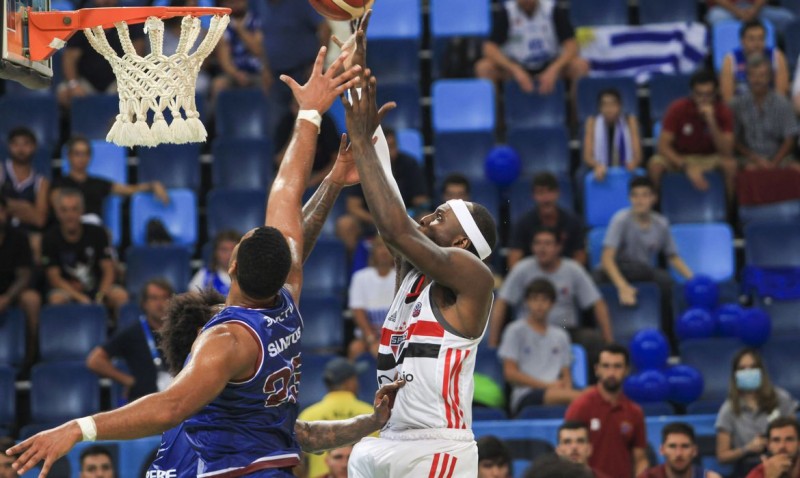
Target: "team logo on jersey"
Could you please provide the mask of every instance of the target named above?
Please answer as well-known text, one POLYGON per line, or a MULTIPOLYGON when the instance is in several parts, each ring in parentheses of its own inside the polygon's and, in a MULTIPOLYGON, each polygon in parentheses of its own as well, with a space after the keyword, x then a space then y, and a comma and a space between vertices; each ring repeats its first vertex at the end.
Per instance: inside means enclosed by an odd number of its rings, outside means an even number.
POLYGON ((407 336, 407 331, 404 330, 402 334, 394 334, 390 336, 390 348, 395 359, 397 361, 402 350, 407 336))
POLYGON ((412 314, 412 317, 416 318, 417 317, 420 315, 422 307, 422 304, 419 302, 417 302, 414 307, 412 314))

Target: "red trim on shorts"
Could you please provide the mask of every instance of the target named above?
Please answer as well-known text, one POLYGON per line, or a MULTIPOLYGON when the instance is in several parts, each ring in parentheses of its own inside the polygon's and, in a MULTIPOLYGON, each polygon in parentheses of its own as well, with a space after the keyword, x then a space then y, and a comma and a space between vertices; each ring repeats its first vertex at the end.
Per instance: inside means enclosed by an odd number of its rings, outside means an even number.
POLYGON ((445 452, 441 467, 441 470, 439 474, 439 478, 444 478, 446 472, 448 468, 448 464, 451 457, 451 455, 446 453, 445 452))
POLYGON ((457 460, 457 456, 452 456, 452 460, 450 466, 449 471, 445 478, 452 478, 456 464, 457 460))
POLYGON ((453 425, 451 415, 451 411, 449 399, 449 383, 451 367, 451 356, 453 351, 452 349, 448 349, 445 360, 445 365, 443 377, 443 381, 442 396, 444 400, 445 409, 445 413, 447 417, 448 428, 452 428, 453 425))
POLYGON ((437 470, 440 454, 438 453, 434 455, 434 456, 431 468, 429 473, 428 478, 436 478, 435 474, 437 470))

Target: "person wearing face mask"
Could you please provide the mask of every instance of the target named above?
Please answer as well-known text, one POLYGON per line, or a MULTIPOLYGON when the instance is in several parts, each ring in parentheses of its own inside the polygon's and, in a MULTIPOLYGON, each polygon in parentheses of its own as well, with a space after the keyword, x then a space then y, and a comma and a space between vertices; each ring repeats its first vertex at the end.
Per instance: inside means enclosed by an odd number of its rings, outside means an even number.
POLYGON ((800 463, 798 449, 798 440, 800 436, 800 425, 794 417, 781 417, 771 422, 768 427, 767 434, 768 446, 767 444, 768 455, 761 458, 762 463, 751 471, 746 478, 800 478, 800 463))
POLYGON ((786 391, 773 385, 767 373, 763 360, 757 351, 747 348, 738 352, 733 360, 728 397, 720 409, 715 426, 717 433, 717 460, 722 463, 735 465, 734 477, 745 477, 749 471, 761 462, 761 456, 767 445, 766 434, 769 422, 779 417, 794 415, 799 403, 786 391))

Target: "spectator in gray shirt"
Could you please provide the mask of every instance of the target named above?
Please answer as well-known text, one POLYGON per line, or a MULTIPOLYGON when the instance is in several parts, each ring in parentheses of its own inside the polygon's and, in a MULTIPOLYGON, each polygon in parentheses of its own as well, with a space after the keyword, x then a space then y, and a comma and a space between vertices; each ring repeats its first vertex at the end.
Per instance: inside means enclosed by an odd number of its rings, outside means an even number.
POLYGON ((735 116, 735 150, 748 169, 770 169, 784 165, 800 166, 791 156, 797 129, 796 119, 791 103, 786 97, 775 92, 772 86, 772 69, 770 64, 761 54, 747 58, 747 77, 748 91, 734 99, 731 106, 735 116))
POLYGON ((571 347, 569 336, 560 328, 548 324, 548 314, 556 301, 556 289, 548 279, 540 278, 532 281, 525 291, 525 300, 528 311, 526 320, 518 320, 508 326, 504 332, 498 354, 503 361, 503 368, 506 381, 512 385, 511 409, 514 414, 528 405, 565 405, 570 403, 581 393, 573 388, 570 371, 571 357, 571 347))

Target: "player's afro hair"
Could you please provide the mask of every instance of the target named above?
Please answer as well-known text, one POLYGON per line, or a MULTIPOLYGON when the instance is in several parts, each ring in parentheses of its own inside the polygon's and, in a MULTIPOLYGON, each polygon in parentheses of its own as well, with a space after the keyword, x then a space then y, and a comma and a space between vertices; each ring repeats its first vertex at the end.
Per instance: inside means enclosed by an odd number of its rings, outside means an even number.
POLYGON ((183 368, 199 331, 213 316, 216 312, 216 306, 225 302, 225 298, 213 289, 183 293, 175 296, 171 299, 167 314, 167 320, 161 332, 161 346, 169 372, 173 375, 177 375, 183 368))
POLYGON ((262 226, 254 230, 253 234, 241 241, 238 248, 236 278, 241 290, 249 297, 258 300, 268 299, 276 295, 284 284, 291 268, 291 256, 288 244, 282 233, 274 227, 262 226))

